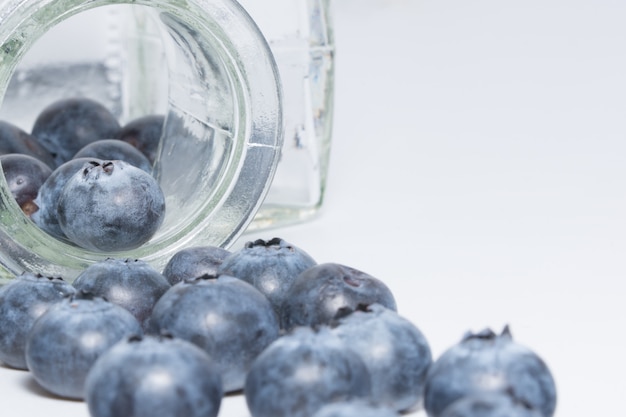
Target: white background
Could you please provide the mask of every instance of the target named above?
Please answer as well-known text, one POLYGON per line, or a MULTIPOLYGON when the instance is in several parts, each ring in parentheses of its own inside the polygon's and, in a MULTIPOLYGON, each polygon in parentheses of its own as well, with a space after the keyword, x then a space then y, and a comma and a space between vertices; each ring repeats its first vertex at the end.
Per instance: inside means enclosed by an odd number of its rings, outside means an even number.
MULTIPOLYGON (((556 380, 559 396, 556 417, 617 416, 623 408, 626 368, 624 285, 626 270, 626 1, 610 0, 334 0, 337 52, 335 129, 326 205, 320 217, 310 223, 243 236, 237 246, 248 240, 279 236, 304 249, 319 262, 337 262, 356 267, 386 282, 396 296, 400 314, 412 320, 428 338, 435 357, 459 340, 466 331, 490 327, 498 332, 508 322, 517 341, 533 349, 547 362, 556 380)), ((39 390, 27 373, 0 368, 1 416, 87 417, 85 403, 54 399, 39 390)), ((241 396, 224 400, 220 417, 248 417, 248 412, 241 396)))

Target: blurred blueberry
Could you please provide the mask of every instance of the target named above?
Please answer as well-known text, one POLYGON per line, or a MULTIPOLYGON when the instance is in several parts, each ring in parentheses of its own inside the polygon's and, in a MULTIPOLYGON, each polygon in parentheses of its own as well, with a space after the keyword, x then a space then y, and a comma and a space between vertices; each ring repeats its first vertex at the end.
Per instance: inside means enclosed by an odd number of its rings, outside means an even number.
POLYGON ((19 369, 27 369, 25 354, 25 348, 27 335, 36 319, 40 317, 52 305, 75 293, 74 287, 68 282, 59 277, 48 277, 28 272, 19 275, 0 288, 0 343, 0 361, 11 367, 19 369))
POLYGON ((274 238, 267 241, 260 239, 253 242, 247 242, 242 249, 235 252, 223 261, 219 271, 239 278, 253 285, 267 297, 277 312, 287 296, 290 287, 300 273, 310 267, 316 265, 315 260, 301 249, 280 238, 274 238))
POLYGON ((372 378, 372 401, 386 406, 398 411, 407 411, 422 403, 425 376, 432 361, 431 349, 424 335, 413 323, 393 311, 378 304, 367 306, 360 306, 356 311, 350 312, 338 320, 333 332, 343 340, 349 348, 358 354, 364 361, 372 378))
POLYGON ((76 399, 83 399, 85 377, 96 359, 116 343, 127 337, 141 334, 142 330, 137 320, 127 310, 101 298, 79 292, 74 295, 53 305, 37 319, 28 335, 26 345, 26 361, 29 369, 37 382, 46 390, 61 397, 76 399))
POLYGON ((551 373, 544 361, 533 351, 513 341, 509 328, 507 325, 499 336, 489 328, 477 333, 468 332, 460 342, 447 349, 431 366, 426 378, 424 406, 430 417, 440 417, 444 409, 459 398, 485 392, 511 392, 517 400, 537 409, 546 417, 551 417, 554 413, 556 405, 556 387, 551 373))
POLYGON ((145 261, 133 259, 108 258, 90 265, 77 276, 73 283, 75 288, 101 297, 128 310, 145 328, 145 322, 149 317, 155 304, 159 299, 170 287, 165 277, 145 261))
POLYGON ((393 409, 385 406, 361 399, 349 401, 339 401, 327 404, 312 415, 312 417, 400 417, 400 414, 393 409))
POLYGON ((51 235, 60 239, 65 239, 66 237, 60 226, 58 221, 57 210, 58 201, 64 186, 73 175, 91 165, 103 162, 92 158, 78 158, 69 161, 56 168, 41 186, 34 202, 38 209, 31 214, 31 218, 37 226, 51 235))
POLYGON ((155 305, 149 323, 149 333, 156 334, 165 332, 193 343, 200 347, 213 358, 222 375, 224 392, 232 392, 241 389, 250 365, 257 355, 279 336, 279 327, 277 318, 268 300, 251 285, 237 278, 225 275, 213 276, 205 275, 194 279, 180 282, 167 291, 155 305))
POLYGON ((88 144, 79 150, 73 157, 73 159, 86 157, 95 158, 103 160, 121 160, 139 168, 152 175, 152 164, 144 154, 128 143, 117 139, 101 139, 88 144))
POLYGON ((7 154, 16 153, 28 155, 37 158, 53 169, 56 165, 54 159, 50 153, 43 147, 39 143, 35 137, 24 131, 20 128, 12 124, 5 121, 0 121, 0 155, 7 154))
POLYGON ((204 275, 216 275, 224 259, 232 253, 228 250, 214 246, 196 246, 182 249, 176 252, 170 259, 163 270, 163 274, 171 285, 182 281, 195 278, 204 275))
POLYGON ((55 167, 69 160, 84 146, 98 139, 115 138, 119 135, 120 127, 118 120, 105 106, 93 100, 85 98, 69 98, 56 101, 44 108, 35 120, 31 133, 44 148, 54 157, 55 167))
POLYGON ((527 404, 518 401, 512 396, 507 393, 497 392, 483 392, 458 399, 444 409, 440 417, 543 417, 541 413, 527 404))
POLYGON ((297 276, 285 295, 284 301, 279 310, 282 328, 288 329, 298 326, 313 326, 323 324, 330 324, 336 316, 344 310, 356 310, 360 304, 366 305, 378 303, 394 311, 397 309, 395 299, 388 287, 381 281, 364 272, 344 265, 333 263, 326 263, 313 266, 304 271, 297 276))
POLYGON ((37 211, 37 207, 34 202, 41 186, 52 173, 52 169, 42 161, 34 157, 23 154, 6 154, 0 156, 0 162, 9 190, 26 216, 30 216, 33 212, 37 211))
POLYGON ((163 115, 147 115, 135 119, 122 126, 119 136, 119 138, 135 147, 145 155, 149 159, 152 165, 156 161, 159 143, 162 135, 165 118, 163 115))
POLYGON ((91 417, 120 417, 124 416, 147 417, 169 416, 174 417, 217 417, 223 394, 220 376, 209 356, 198 347, 180 339, 146 336, 126 339, 116 344, 96 361, 87 376, 85 384, 85 397, 91 417))
POLYGON ((165 211, 165 197, 158 183, 150 174, 123 161, 116 160, 93 164, 72 176, 67 182, 59 198, 57 207, 59 224, 67 237, 78 246, 95 251, 122 251, 137 248, 149 240, 156 232, 163 222, 165 211))
POLYGON ((254 362, 246 378, 244 392, 248 407, 253 417, 310 417, 325 405, 335 401, 347 401, 368 397, 371 391, 370 376, 361 358, 348 349, 345 343, 324 326, 317 328, 299 327, 282 336, 269 346, 254 362))

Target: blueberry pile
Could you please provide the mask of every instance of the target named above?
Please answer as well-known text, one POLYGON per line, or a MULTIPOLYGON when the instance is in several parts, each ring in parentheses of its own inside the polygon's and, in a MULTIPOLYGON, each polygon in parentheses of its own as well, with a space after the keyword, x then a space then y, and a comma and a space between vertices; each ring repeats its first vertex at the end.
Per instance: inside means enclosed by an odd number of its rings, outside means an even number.
POLYGON ((0 162, 10 191, 25 215, 44 231, 57 238, 86 249, 99 252, 116 252, 137 248, 152 238, 164 220, 165 208, 165 197, 152 172, 164 120, 164 116, 152 115, 138 118, 122 126, 109 110, 98 102, 85 98, 71 98, 56 101, 44 109, 36 118, 30 134, 8 122, 0 121, 0 162))
POLYGON ((224 395, 244 395, 251 417, 392 417, 422 409, 431 417, 553 417, 556 405, 556 386, 547 365, 533 351, 515 342, 508 327, 498 334, 488 329, 467 335, 437 358, 433 358, 427 339, 417 326, 398 313, 394 296, 384 282, 354 268, 337 263, 319 263, 300 248, 279 238, 249 242, 236 252, 214 247, 196 247, 179 250, 160 273, 141 260, 111 258, 89 265, 72 283, 26 271, 0 289, 0 360, 7 366, 28 371, 43 388, 58 397, 84 400, 92 417, 157 416, 216 417, 224 395))

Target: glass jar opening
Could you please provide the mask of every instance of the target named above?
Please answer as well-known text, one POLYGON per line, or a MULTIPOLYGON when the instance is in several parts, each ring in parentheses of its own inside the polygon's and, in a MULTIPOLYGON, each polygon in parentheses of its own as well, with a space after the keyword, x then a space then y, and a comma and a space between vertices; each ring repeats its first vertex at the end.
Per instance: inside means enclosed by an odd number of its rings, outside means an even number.
POLYGON ((21 108, 19 123, 26 132, 47 98, 60 99, 64 96, 26 93, 42 85, 32 81, 33 75, 46 70, 45 65, 58 70, 59 81, 56 92, 65 96, 83 95, 104 103, 123 122, 145 115, 163 114, 166 119, 153 172, 166 196, 166 215, 163 225, 149 242, 134 250, 114 253, 91 252, 61 241, 47 234, 25 217, 10 196, 4 178, 0 176, 0 277, 26 270, 72 279, 88 264, 112 256, 144 259, 161 269, 174 252, 186 246, 206 245, 227 246, 244 230, 260 206, 272 180, 282 145, 282 108, 280 86, 274 59, 265 40, 245 11, 234 1, 189 0, 184 5, 174 0, 152 0, 120 2, 109 0, 99 0, 87 3, 77 0, 46 1, 22 0, 6 5, 0 21, 0 94, 3 98, 0 118, 12 123, 10 114, 21 108), (92 13, 105 13, 115 16, 131 16, 130 20, 113 21, 114 41, 107 43, 105 66, 81 73, 90 62, 76 62, 77 76, 67 72, 75 66, 67 63, 30 61, 28 51, 37 47, 36 42, 57 26, 92 13), (67 87, 72 80, 81 80, 81 86, 67 87), (99 77, 105 80, 105 87, 99 86, 99 77))

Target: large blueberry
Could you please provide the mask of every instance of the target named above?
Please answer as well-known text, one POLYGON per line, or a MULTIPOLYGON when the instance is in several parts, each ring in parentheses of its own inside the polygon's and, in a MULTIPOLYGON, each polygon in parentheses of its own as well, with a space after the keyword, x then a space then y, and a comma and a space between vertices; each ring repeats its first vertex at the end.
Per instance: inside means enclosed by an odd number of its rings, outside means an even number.
POLYGON ((170 287, 165 277, 145 261, 135 259, 107 258, 107 259, 91 264, 79 274, 73 282, 73 286, 78 290, 84 291, 105 298, 109 301, 126 309, 133 314, 138 321, 144 326, 152 311, 154 305, 159 299, 170 287))
POLYGON ((335 401, 346 401, 369 397, 371 390, 370 376, 361 358, 348 349, 344 342, 323 325, 318 328, 300 327, 282 336, 269 346, 254 362, 246 379, 244 393, 252 417, 309 417, 325 405, 335 401))
POLYGON ((213 362, 206 353, 191 343, 175 338, 145 336, 126 339, 116 344, 96 361, 87 376, 85 384, 85 397, 91 417, 120 417, 124 416, 143 417, 216 417, 219 411, 223 393, 220 376, 213 362))
POLYGON ((290 243, 280 238, 274 238, 267 241, 261 239, 246 243, 243 248, 235 252, 223 261, 219 271, 239 278, 253 285, 269 299, 277 312, 287 296, 290 287, 300 273, 312 266, 316 265, 316 261, 309 255, 301 249, 290 243))
POLYGON ((289 288, 285 296, 284 301, 279 310, 281 325, 285 330, 298 326, 312 326, 331 323, 335 317, 344 310, 356 310, 361 303, 367 305, 377 303, 395 311, 397 309, 395 299, 389 288, 380 280, 364 272, 341 264, 331 263, 327 263, 314 266, 300 273, 289 288))
POLYGON ((82 147, 96 140, 117 137, 121 128, 116 117, 102 104, 93 100, 85 98, 68 98, 56 101, 43 109, 34 122, 31 133, 43 147, 52 155, 57 166, 71 159, 82 147))
POLYGON ((182 281, 195 278, 204 275, 216 275, 224 259, 232 253, 228 250, 220 247, 212 246, 197 246, 182 249, 176 252, 170 259, 163 270, 163 274, 171 285, 182 281))
POLYGON ((102 139, 90 143, 79 150, 73 157, 73 159, 86 157, 95 158, 103 160, 122 160, 143 170, 152 175, 152 164, 144 154, 128 143, 117 139, 102 139))
POLYGON ((0 154, 6 154, 17 153, 32 156, 42 161, 52 168, 55 167, 55 161, 51 154, 43 147, 39 143, 35 137, 29 134, 20 128, 12 124, 5 121, 0 121, 0 154))
POLYGON ((473 394, 459 399, 447 406, 441 414, 441 417, 543 417, 541 413, 529 405, 518 400, 508 393, 498 392, 482 392, 477 394, 473 394))
POLYGON ((99 251, 122 251, 137 248, 149 240, 156 232, 163 222, 165 211, 165 197, 158 183, 150 174, 123 161, 116 160, 92 164, 70 178, 61 193, 57 204, 59 225, 66 236, 77 245, 90 250, 99 251))
POLYGON ((35 199, 34 203, 37 207, 36 211, 31 214, 31 218, 37 226, 51 235, 60 239, 66 237, 59 224, 57 213, 58 200, 65 185, 69 179, 78 172, 94 164, 100 164, 102 161, 92 158, 77 158, 69 161, 56 168, 41 186, 35 199))
POLYGON ((540 411, 544 417, 551 417, 554 413, 556 405, 556 389, 554 380, 550 371, 545 363, 536 353, 514 341, 507 325, 500 335, 489 329, 476 333, 468 332, 462 340, 445 351, 433 364, 427 375, 425 387, 424 407, 430 417, 440 417, 444 409, 453 402, 463 397, 486 392, 509 392, 515 399, 540 411))
POLYGON ((26 216, 30 216, 33 212, 37 211, 37 206, 34 202, 41 186, 52 173, 52 169, 42 161, 34 157, 23 154, 6 154, 0 156, 0 162, 9 190, 26 216))
POLYGON ((147 115, 135 119, 122 126, 119 136, 120 139, 129 143, 138 149, 149 159, 151 163, 155 162, 157 158, 159 143, 162 135, 165 118, 163 115, 147 115))
POLYGON ((38 383, 46 390, 61 397, 80 399, 84 398, 84 385, 87 374, 94 362, 113 345, 124 338, 143 333, 140 324, 127 310, 101 298, 80 292, 55 304, 36 320, 27 337, 25 354, 28 368, 38 383))
POLYGON ((398 411, 407 411, 420 404, 423 397, 424 381, 427 372, 432 362, 432 354, 427 340, 420 330, 411 322, 394 311, 377 304, 360 308, 339 319, 333 330, 348 346, 362 358, 368 369, 372 378, 372 401, 385 405, 398 411))
POLYGON ((52 305, 75 293, 75 290, 70 283, 59 277, 48 277, 26 272, 17 276, 7 284, 0 288, 0 361, 9 366, 19 369, 27 369, 25 354, 25 348, 27 335, 36 319, 40 317, 52 305))
POLYGON ((191 342, 202 348, 213 358, 221 372, 225 393, 240 390, 243 386, 245 376, 253 360, 272 342, 279 336, 278 320, 268 300, 253 286, 237 278, 225 275, 213 276, 205 275, 191 280, 183 281, 171 287, 155 305, 149 322, 150 326, 149 331, 153 334, 164 332, 191 342))

